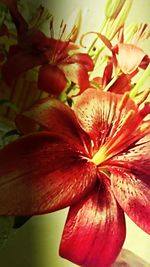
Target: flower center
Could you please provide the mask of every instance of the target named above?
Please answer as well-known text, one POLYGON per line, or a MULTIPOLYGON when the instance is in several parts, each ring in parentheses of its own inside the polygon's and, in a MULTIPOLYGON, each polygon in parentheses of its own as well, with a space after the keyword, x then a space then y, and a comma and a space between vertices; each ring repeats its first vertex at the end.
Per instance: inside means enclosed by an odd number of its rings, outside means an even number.
POLYGON ((99 165, 106 160, 107 156, 106 149, 103 145, 103 148, 102 146, 94 156, 91 161, 95 164, 98 165, 99 165))

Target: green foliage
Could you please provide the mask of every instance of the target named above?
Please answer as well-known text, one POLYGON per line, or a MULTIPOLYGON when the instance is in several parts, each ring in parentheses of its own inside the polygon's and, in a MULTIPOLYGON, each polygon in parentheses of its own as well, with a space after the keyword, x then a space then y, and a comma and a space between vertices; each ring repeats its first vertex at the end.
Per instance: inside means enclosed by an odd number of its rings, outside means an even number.
POLYGON ((10 235, 13 230, 13 227, 12 229, 14 222, 14 217, 10 216, 0 216, 0 249, 4 247, 5 246, 8 239, 10 235))
POLYGON ((10 101, 6 99, 0 99, 0 105, 3 105, 10 108, 16 112, 18 112, 18 109, 16 105, 10 101))
POLYGON ((0 3, 0 28, 3 23, 6 15, 7 10, 6 6, 0 3))

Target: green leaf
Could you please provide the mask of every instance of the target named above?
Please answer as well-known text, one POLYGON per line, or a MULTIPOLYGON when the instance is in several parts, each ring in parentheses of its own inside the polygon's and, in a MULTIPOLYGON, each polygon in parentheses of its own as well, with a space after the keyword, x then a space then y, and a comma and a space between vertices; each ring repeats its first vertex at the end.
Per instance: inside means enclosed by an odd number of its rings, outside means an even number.
POLYGON ((14 218, 13 216, 0 216, 0 248, 3 248, 6 244, 9 237, 13 230, 14 218))
POLYGON ((8 137, 15 135, 20 135, 18 131, 15 129, 13 129, 9 131, 2 136, 2 138, 3 140, 8 137))
POLYGON ((13 103, 6 99, 0 99, 0 105, 2 105, 6 106, 10 108, 16 112, 18 112, 18 110, 17 106, 13 103))
POLYGON ((1 3, 0 4, 0 28, 2 24, 3 24, 7 10, 7 7, 1 3))

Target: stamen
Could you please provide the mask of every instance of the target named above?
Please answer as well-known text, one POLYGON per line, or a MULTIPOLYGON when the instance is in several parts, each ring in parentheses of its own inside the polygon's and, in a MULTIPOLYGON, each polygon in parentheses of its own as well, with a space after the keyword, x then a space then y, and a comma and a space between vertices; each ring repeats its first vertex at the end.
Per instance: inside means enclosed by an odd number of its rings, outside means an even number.
POLYGON ((122 140, 126 139, 127 142, 127 137, 130 133, 130 131, 136 126, 131 125, 131 122, 133 122, 133 119, 135 115, 135 111, 134 110, 130 110, 125 117, 122 122, 122 125, 116 129, 115 135, 109 140, 111 141, 108 141, 106 145, 105 145, 107 149, 107 151, 108 155, 111 151, 115 150, 115 148, 119 145, 120 147, 122 140))
POLYGON ((142 122, 145 116, 146 117, 149 113, 150 115, 150 103, 146 103, 146 105, 139 111, 137 115, 136 114, 134 110, 130 110, 126 116, 121 127, 115 137, 114 139, 114 137, 109 141, 105 147, 107 152, 107 159, 110 158, 124 149, 132 143, 136 141, 138 139, 144 137, 148 130, 150 133, 150 121, 146 121, 142 122))
POLYGON ((65 47, 68 46, 68 42, 66 45, 66 46, 65 46, 58 50, 59 45, 64 33, 66 28, 66 23, 65 25, 63 19, 61 22, 59 31, 58 36, 58 40, 56 41, 56 45, 53 52, 52 62, 56 62, 57 58, 58 60, 58 55, 59 55, 67 48, 65 47))
POLYGON ((91 161, 92 162, 98 166, 100 164, 106 160, 106 150, 104 146, 103 147, 99 149, 99 150, 94 156, 91 161))
POLYGON ((138 30, 137 33, 136 40, 139 41, 141 39, 147 39, 146 28, 147 30, 148 25, 146 23, 142 23, 139 28, 139 32, 138 30))
POLYGON ((119 111, 113 126, 110 132, 109 139, 113 138, 114 135, 118 127, 122 113, 122 111, 126 104, 129 98, 129 94, 127 91, 123 96, 119 103, 118 110, 119 108, 120 112, 119 111))
POLYGON ((138 25, 136 24, 133 24, 129 25, 129 26, 125 28, 125 36, 124 43, 130 43, 132 39, 132 43, 134 43, 133 39, 135 34, 136 34, 136 33, 138 29, 138 25))
POLYGON ((150 121, 145 121, 147 122, 143 122, 140 126, 139 129, 141 133, 142 133, 148 130, 150 131, 150 121))
POLYGON ((135 101, 138 106, 142 104, 148 97, 150 93, 150 88, 148 89, 146 89, 146 90, 142 92, 138 95, 137 96, 135 99, 135 101))
POLYGON ((72 17, 75 13, 76 15, 76 12, 73 12, 73 13, 69 19, 67 24, 69 27, 71 23, 72 26, 72 21, 74 20, 74 23, 72 28, 71 29, 70 31, 69 29, 69 33, 65 39, 67 41, 75 42, 78 36, 80 29, 81 25, 82 15, 81 10, 79 10, 75 18, 75 21, 72 17))
POLYGON ((130 135, 130 133, 134 127, 135 127, 133 123, 132 124, 135 115, 135 111, 134 110, 130 110, 127 114, 123 120, 121 127, 118 129, 117 130, 116 134, 110 139, 109 137, 109 141, 104 144, 94 156, 92 160, 92 162, 98 165, 110 158, 114 155, 119 151, 122 150, 122 141, 123 141, 127 142, 130 135))
POLYGON ((146 102, 148 103, 145 103, 143 108, 139 111, 140 118, 143 119, 149 114, 150 114, 150 102, 146 102))
POLYGON ((60 26, 58 35, 58 39, 61 40, 62 40, 62 38, 64 34, 66 29, 66 25, 62 19, 60 26))
POLYGON ((92 32, 88 32, 84 34, 83 34, 80 40, 80 45, 84 48, 86 48, 85 44, 84 46, 83 43, 83 39, 90 34, 96 34, 105 45, 110 51, 112 47, 112 46, 111 42, 103 35, 97 32, 91 31, 92 32))
POLYGON ((55 18, 51 17, 50 22, 50 37, 53 38, 54 38, 54 30, 53 23, 54 19, 55 18))
POLYGON ((64 24, 64 28, 63 26, 62 31, 60 36, 60 40, 61 40, 65 32, 66 28, 66 24, 64 24))

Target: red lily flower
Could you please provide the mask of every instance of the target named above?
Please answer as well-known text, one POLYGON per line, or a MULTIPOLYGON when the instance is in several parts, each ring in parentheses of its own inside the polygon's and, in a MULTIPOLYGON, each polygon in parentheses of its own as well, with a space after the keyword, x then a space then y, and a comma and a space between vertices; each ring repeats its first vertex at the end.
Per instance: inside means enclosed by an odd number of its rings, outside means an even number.
MULTIPOLYGON (((78 99, 73 111, 63 103, 55 99, 43 99, 22 115, 41 126, 44 131, 31 133, 8 145, 0 153, 0 214, 27 215, 47 213, 71 206, 65 227, 60 247, 60 255, 81 266, 95 267, 99 266, 108 267, 113 263, 121 249, 125 238, 125 224, 123 210, 140 227, 150 234, 150 210, 149 205, 150 193, 149 188, 150 184, 149 180, 150 164, 149 152, 150 146, 150 122, 146 117, 150 110, 150 105, 146 104, 141 110, 126 94, 122 97, 113 93, 98 91, 94 89, 87 89, 78 99)), ((18 117, 18 124, 24 120, 18 117)))
MULTIPOLYGON (((7 85, 12 86, 12 83, 17 79, 19 75, 28 70, 34 67, 41 66, 39 70, 38 79, 38 88, 47 92, 55 95, 59 95, 65 88, 67 84, 67 79, 72 82, 76 84, 81 88, 80 93, 87 88, 90 87, 88 72, 93 70, 94 65, 90 56, 84 53, 73 53, 79 47, 70 40, 64 41, 51 38, 47 37, 44 33, 36 29, 29 29, 28 24, 21 15, 18 10, 17 5, 15 0, 13 1, 3 0, 7 5, 9 9, 16 27, 18 36, 17 35, 18 41, 17 45, 12 45, 9 50, 8 58, 3 66, 2 70, 2 74, 3 78, 7 85)), ((76 31, 74 35, 77 35, 76 31)))
POLYGON ((130 74, 134 72, 138 67, 146 68, 148 65, 150 61, 149 57, 148 57, 142 49, 135 45, 131 44, 119 43, 117 46, 112 49, 113 53, 115 53, 117 57, 118 66, 119 66, 122 72, 126 74, 130 74))
POLYGON ((46 91, 55 95, 59 94, 64 90, 67 83, 67 79, 78 85, 81 88, 80 93, 86 89, 90 87, 88 72, 93 70, 94 65, 90 56, 84 53, 76 53, 72 55, 69 55, 70 52, 78 48, 74 44, 68 41, 64 41, 56 40, 51 38, 49 41, 49 49, 48 53, 49 63, 42 66, 39 71, 38 81, 38 85, 39 89, 46 91))
POLYGON ((124 37, 123 35, 120 41, 116 46, 112 46, 111 42, 104 36, 102 34, 98 33, 97 34, 102 41, 103 41, 107 48, 111 51, 113 57, 109 57, 109 60, 105 68, 103 73, 103 77, 100 79, 97 77, 93 79, 97 84, 98 86, 103 88, 105 91, 105 88, 113 78, 112 76, 113 72, 113 67, 118 67, 120 70, 120 74, 119 72, 118 78, 108 89, 109 91, 121 94, 126 93, 124 92, 129 91, 132 89, 131 82, 132 78, 138 73, 139 69, 139 68, 146 69, 150 62, 150 58, 149 57, 142 49, 137 46, 133 44, 123 43, 124 37))

